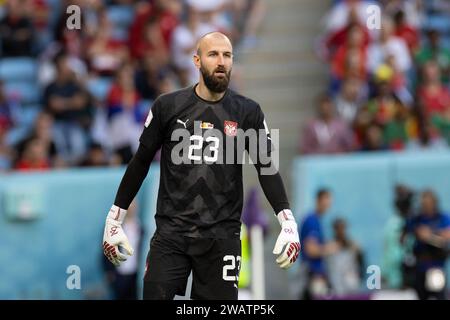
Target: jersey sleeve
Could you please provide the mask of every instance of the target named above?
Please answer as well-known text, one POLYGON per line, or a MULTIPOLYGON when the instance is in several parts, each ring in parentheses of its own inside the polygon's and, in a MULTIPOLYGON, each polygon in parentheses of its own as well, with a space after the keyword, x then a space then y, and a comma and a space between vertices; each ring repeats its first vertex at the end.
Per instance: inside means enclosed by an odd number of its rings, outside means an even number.
POLYGON ((315 240, 316 242, 320 242, 320 233, 319 226, 311 221, 311 219, 307 219, 304 223, 301 230, 301 236, 303 240, 304 241, 311 240, 315 240))
POLYGON ((164 140, 164 124, 162 114, 163 116, 162 110, 163 108, 161 99, 157 98, 150 109, 144 125, 144 129, 141 135, 139 140, 145 147, 151 151, 157 151, 161 146, 164 140))
POLYGON ((271 205, 275 214, 276 214, 285 209, 290 209, 290 205, 288 201, 283 181, 278 171, 277 165, 273 158, 273 153, 274 148, 268 127, 263 112, 258 104, 253 116, 253 125, 250 129, 255 129, 256 139, 250 137, 246 144, 247 151, 254 164, 257 171, 259 182, 267 199, 271 205), (248 145, 253 143, 255 143, 256 140, 256 145, 248 145))
POLYGON ((254 123, 252 129, 256 130, 256 135, 258 143, 258 161, 260 161, 262 157, 266 156, 266 157, 270 156, 273 149, 274 149, 271 138, 270 132, 266 122, 264 114, 261 108, 258 104, 254 113, 254 123))
POLYGON ((448 215, 444 214, 443 213, 442 218, 440 222, 440 229, 443 230, 450 229, 450 217, 448 215))

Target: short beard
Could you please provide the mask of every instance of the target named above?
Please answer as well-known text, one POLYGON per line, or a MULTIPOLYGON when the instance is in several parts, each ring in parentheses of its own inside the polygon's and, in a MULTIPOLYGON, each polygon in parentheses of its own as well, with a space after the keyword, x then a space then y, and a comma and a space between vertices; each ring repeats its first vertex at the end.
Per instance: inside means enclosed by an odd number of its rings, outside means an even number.
POLYGON ((228 87, 230 79, 231 71, 231 70, 225 73, 225 77, 218 79, 214 74, 217 70, 218 69, 214 70, 210 75, 209 72, 202 66, 199 68, 206 86, 211 92, 218 93, 222 93, 226 91, 228 87))

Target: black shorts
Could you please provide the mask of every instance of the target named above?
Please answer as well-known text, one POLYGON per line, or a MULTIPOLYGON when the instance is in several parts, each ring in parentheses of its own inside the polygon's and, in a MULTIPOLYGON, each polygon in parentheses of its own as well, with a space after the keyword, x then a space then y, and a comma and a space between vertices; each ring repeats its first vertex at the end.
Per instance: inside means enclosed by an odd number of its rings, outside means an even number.
POLYGON ((193 277, 192 284, 191 299, 210 300, 238 300, 238 280, 241 261, 241 242, 239 237, 227 239, 193 238, 180 235, 165 235, 156 232, 150 243, 150 250, 147 256, 147 262, 144 280, 144 286, 143 299, 160 300, 173 299, 175 295, 184 295, 188 278, 192 270, 193 277))

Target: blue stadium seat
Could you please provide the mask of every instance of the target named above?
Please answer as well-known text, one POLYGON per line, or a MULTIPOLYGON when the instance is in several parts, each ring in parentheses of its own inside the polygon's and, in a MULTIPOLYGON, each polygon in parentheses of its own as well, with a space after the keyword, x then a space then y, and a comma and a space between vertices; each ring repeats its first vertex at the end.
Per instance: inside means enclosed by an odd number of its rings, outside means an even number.
POLYGON ((448 16, 442 15, 431 15, 427 17, 427 18, 424 25, 425 29, 434 29, 440 32, 445 35, 446 34, 450 31, 450 20, 448 16))
POLYGON ((38 115, 41 111, 42 110, 41 105, 37 104, 35 105, 26 105, 21 108, 21 112, 20 125, 22 126, 33 127, 33 126, 38 115))
POLYGON ((8 131, 6 135, 5 141, 7 145, 12 146, 16 145, 26 138, 30 132, 31 131, 31 127, 22 126, 18 126, 8 130, 8 131))
POLYGON ((135 15, 134 9, 129 6, 119 5, 115 5, 107 8, 107 14, 109 19, 114 26, 112 35, 114 39, 124 41, 128 38, 128 31, 129 27, 133 20, 135 15))
POLYGON ((105 100, 109 91, 113 81, 111 78, 107 78, 103 77, 104 78, 95 78, 88 81, 87 88, 92 95, 97 99, 101 101, 105 100))
POLYGON ((24 104, 31 104, 38 103, 41 97, 40 89, 35 82, 17 82, 5 82, 5 88, 6 94, 11 97, 17 97, 20 102, 24 104))
POLYGON ((123 27, 128 28, 128 27, 132 22, 134 18, 135 14, 134 10, 132 6, 118 5, 114 5, 107 8, 107 14, 109 19, 115 26, 116 27, 123 27))
POLYGON ((443 37, 441 40, 442 46, 448 49, 450 49, 450 34, 449 36, 443 37))
POLYGON ((0 78, 6 82, 13 81, 33 81, 36 79, 37 67, 37 63, 34 59, 25 57, 21 57, 17 58, 4 58, 0 60, 0 78))

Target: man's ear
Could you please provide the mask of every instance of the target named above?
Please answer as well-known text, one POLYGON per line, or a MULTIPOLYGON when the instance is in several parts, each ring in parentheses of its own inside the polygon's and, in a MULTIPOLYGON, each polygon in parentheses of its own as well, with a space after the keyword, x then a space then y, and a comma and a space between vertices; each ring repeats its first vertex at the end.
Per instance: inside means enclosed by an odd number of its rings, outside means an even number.
POLYGON ((196 54, 194 54, 193 59, 194 64, 198 70, 199 68, 200 70, 200 56, 196 54))

